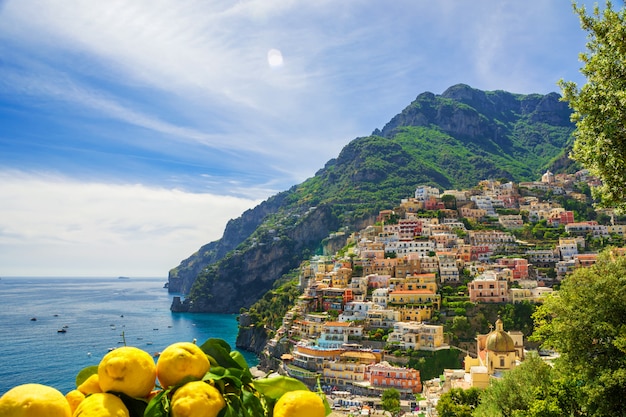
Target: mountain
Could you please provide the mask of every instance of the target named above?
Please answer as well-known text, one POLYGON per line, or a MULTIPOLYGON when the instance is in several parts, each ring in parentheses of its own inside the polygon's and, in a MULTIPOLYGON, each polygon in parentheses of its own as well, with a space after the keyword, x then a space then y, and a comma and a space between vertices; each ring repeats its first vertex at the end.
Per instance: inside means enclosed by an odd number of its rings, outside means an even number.
POLYGON ((441 96, 426 92, 421 94, 381 129, 377 129, 369 136, 354 139, 343 148, 338 157, 329 161, 312 177, 286 191, 277 194, 227 224, 222 238, 206 245, 169 272, 169 291, 189 294, 184 302, 171 305, 173 311, 234 313, 258 300, 283 276, 312 254, 342 246, 344 241, 340 232, 358 229, 370 223, 379 210, 393 207, 403 198, 412 196, 417 185, 430 185, 445 189, 470 188, 484 178, 505 179, 517 182, 535 180, 556 162, 561 170, 571 163, 566 156, 571 145, 574 126, 570 121, 570 110, 557 93, 524 95, 501 91, 482 91, 461 84, 450 87, 441 96))

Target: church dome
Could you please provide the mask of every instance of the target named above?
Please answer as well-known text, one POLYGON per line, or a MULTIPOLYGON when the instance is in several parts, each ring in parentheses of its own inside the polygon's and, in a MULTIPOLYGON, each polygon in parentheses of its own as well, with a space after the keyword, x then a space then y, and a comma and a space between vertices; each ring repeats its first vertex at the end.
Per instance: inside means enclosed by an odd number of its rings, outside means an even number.
POLYGON ((486 349, 493 352, 503 353, 508 352, 515 352, 515 345, 513 340, 510 335, 503 330, 503 324, 500 318, 496 322, 496 330, 492 331, 487 337, 486 342, 486 349))

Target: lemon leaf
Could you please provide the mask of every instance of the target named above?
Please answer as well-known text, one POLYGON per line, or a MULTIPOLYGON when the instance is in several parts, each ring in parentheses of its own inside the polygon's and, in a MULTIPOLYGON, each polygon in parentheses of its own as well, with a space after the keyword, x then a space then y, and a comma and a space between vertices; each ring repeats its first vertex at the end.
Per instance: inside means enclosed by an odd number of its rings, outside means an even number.
POLYGON ((91 375, 99 373, 98 372, 98 367, 99 366, 95 365, 93 366, 85 367, 77 374, 76 379, 76 387, 80 386, 80 385, 88 379, 91 375))
MULTIPOLYGON (((231 349, 228 343, 221 339, 212 338, 208 340, 199 348, 208 355, 210 362, 212 358, 219 366, 226 368, 241 368, 238 362, 230 356, 231 349)), ((212 361, 210 365, 214 365, 212 361)))
POLYGON ((243 404, 245 408, 251 416, 265 416, 265 410, 261 401, 255 394, 249 391, 245 390, 242 393, 242 398, 243 404))
POLYGON ((309 390, 309 388, 302 382, 294 378, 283 376, 276 376, 278 377, 265 378, 256 380, 252 383, 255 389, 265 396, 275 400, 279 398, 286 392, 296 390, 309 390))
POLYGON ((144 412, 144 417, 169 417, 169 400, 167 395, 169 392, 169 390, 163 390, 150 400, 144 412))
POLYGON ((120 392, 109 392, 114 395, 120 398, 128 410, 131 417, 144 417, 144 413, 147 407, 147 403, 145 400, 132 397, 120 392))
POLYGON ((235 350, 230 352, 230 355, 237 363, 243 370, 249 369, 247 362, 244 357, 239 351, 235 350))

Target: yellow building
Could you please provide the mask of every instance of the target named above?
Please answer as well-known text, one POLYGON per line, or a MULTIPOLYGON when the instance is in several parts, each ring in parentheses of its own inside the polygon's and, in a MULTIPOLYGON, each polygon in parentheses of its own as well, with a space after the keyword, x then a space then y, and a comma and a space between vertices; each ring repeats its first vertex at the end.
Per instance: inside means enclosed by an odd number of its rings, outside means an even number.
POLYGON ((505 332, 503 328, 503 323, 501 319, 498 319, 495 324, 495 330, 485 335, 478 335, 476 339, 477 341, 477 358, 465 357, 465 372, 471 375, 472 386, 480 388, 485 388, 488 386, 490 377, 498 377, 503 372, 513 369, 519 361, 523 360, 523 336, 521 332, 505 332))
POLYGON ((395 290, 390 292, 389 295, 388 305, 393 306, 418 305, 431 305, 436 309, 440 309, 440 295, 432 291, 424 289, 420 289, 418 290, 395 290))
POLYGON ((361 383, 365 380, 367 367, 369 365, 378 363, 382 359, 379 353, 367 351, 346 351, 340 355, 339 359, 324 361, 322 373, 322 379, 323 383, 344 388, 357 383, 361 383))
POLYGON ((410 291, 415 290, 427 290, 433 293, 437 293, 437 285, 436 274, 432 273, 426 273, 422 274, 416 274, 402 278, 397 278, 395 290, 406 290, 410 291))

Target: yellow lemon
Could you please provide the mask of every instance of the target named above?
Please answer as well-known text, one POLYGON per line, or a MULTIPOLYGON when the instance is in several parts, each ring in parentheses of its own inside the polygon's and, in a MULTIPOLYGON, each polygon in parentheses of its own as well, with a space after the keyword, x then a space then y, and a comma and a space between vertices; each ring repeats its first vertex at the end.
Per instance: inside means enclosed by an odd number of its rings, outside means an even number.
POLYGON ((70 391, 65 395, 65 397, 69 404, 72 412, 73 413, 81 402, 85 399, 85 394, 84 394, 80 391, 77 389, 70 391))
POLYGON ((146 352, 136 347, 124 346, 111 351, 104 356, 98 366, 98 374, 99 384, 103 392, 120 392, 133 397, 145 397, 150 394, 155 385, 156 373, 156 367, 152 356, 146 352))
POLYGON ((218 414, 226 405, 221 393, 214 387, 203 381, 192 381, 182 386, 175 391, 172 397, 170 405, 172 417, 216 417, 218 414))
POLYGON ((162 351, 157 362, 156 367, 157 377, 162 387, 166 388, 178 384, 185 378, 189 377, 199 380, 210 370, 210 363, 205 353, 195 344, 188 342, 180 342, 169 345, 162 351))
POLYGON ((305 390, 295 390, 293 391, 289 391, 282 395, 276 403, 273 410, 273 417, 324 417, 326 413, 325 405, 321 397, 313 392, 305 390))
POLYGON ((86 395, 93 393, 98 393, 103 392, 99 384, 99 378, 98 374, 93 374, 87 378, 82 384, 77 387, 77 390, 81 392, 86 395))
POLYGON ((71 409, 70 405, 63 394, 54 388, 44 385, 31 383, 16 386, 5 393, 0 399, 0 417, 71 417, 71 409))
POLYGON ((95 393, 88 396, 82 401, 74 412, 73 417, 130 417, 129 411, 120 398, 112 394, 106 393, 95 393))

